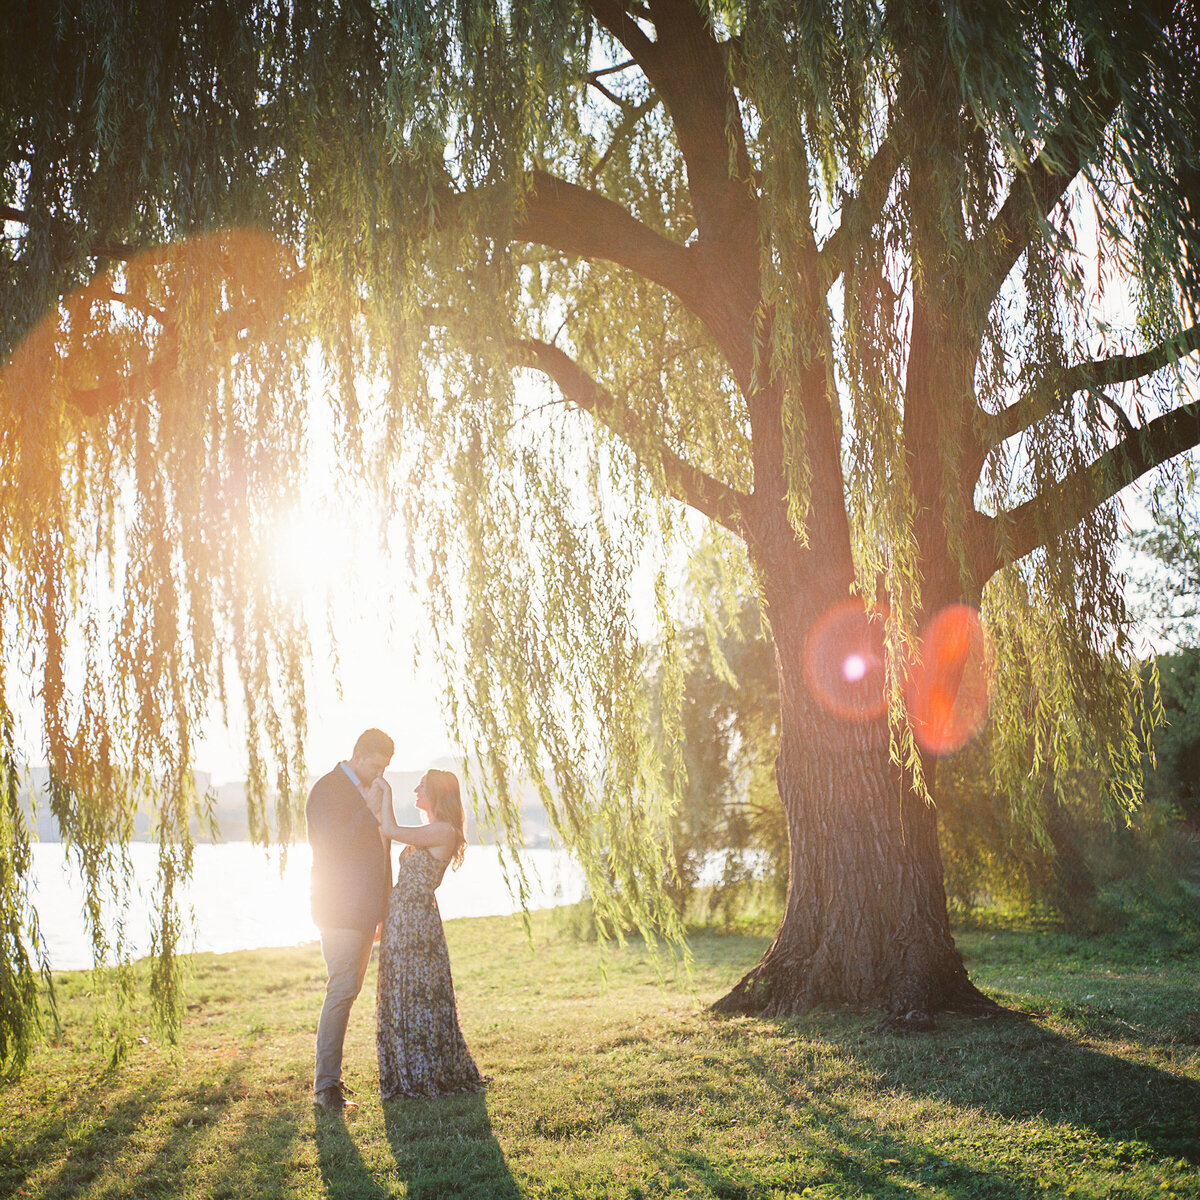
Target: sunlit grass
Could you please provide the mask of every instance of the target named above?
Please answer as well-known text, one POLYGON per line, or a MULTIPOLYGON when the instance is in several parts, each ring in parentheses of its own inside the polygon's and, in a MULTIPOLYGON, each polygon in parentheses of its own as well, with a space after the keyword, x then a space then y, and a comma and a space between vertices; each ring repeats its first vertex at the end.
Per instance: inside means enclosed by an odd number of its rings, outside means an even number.
POLYGON ((842 1197, 1200 1196, 1200 1018, 1194 957, 1162 948, 1142 961, 1129 947, 1039 929, 983 926, 959 934, 974 977, 988 992, 1034 1016, 987 1021, 943 1017, 936 1033, 899 1037, 872 1033, 872 1016, 838 1009, 787 1022, 711 1018, 702 1009, 762 953, 764 938, 703 933, 695 937, 694 991, 670 968, 662 980, 640 945, 608 953, 606 980, 599 974, 596 947, 567 936, 560 918, 537 914, 531 949, 516 917, 450 922, 447 927, 466 1037, 491 1082, 485 1096, 381 1105, 374 1090, 373 970, 352 1019, 346 1073, 363 1106, 343 1119, 315 1115, 309 1096, 312 1042, 323 978, 316 946, 197 957, 192 967, 182 1050, 139 1043, 127 1065, 110 1074, 87 1039, 91 1028, 82 974, 62 976, 63 1039, 41 1050, 27 1079, 6 1089, 0 1116, 0 1195, 59 1197, 407 1196, 842 1197))

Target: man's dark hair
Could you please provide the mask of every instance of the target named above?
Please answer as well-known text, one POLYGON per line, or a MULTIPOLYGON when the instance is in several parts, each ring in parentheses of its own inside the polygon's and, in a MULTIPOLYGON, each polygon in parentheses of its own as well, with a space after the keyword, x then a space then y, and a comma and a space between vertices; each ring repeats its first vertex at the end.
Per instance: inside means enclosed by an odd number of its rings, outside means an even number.
POLYGON ((383 755, 390 759, 394 754, 394 743, 391 737, 377 728, 369 728, 359 736, 354 746, 352 757, 359 758, 368 755, 383 755))

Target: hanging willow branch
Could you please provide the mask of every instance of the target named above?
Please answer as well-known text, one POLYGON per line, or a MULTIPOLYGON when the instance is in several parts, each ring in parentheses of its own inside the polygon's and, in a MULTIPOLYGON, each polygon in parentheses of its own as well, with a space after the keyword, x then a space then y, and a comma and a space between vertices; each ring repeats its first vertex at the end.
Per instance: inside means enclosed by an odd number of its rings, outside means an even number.
MULTIPOLYGON (((286 838, 302 782, 304 629, 257 570, 264 530, 297 493, 311 393, 307 359, 317 345, 350 478, 367 458, 387 463, 450 681, 449 717, 482 766, 478 798, 517 840, 516 780, 537 784, 562 839, 579 853, 606 929, 678 930, 665 899, 665 819, 679 799, 677 613, 662 571, 693 511, 741 537, 786 639, 853 588, 886 608, 889 663, 900 663, 933 608, 981 602, 993 638, 996 768, 1018 795, 1029 772, 1089 758, 1105 765, 1114 806, 1137 800, 1130 717, 1139 704, 1114 552, 1118 489, 1176 461, 1197 443, 1195 311, 1200 300, 1195 5, 1154 0, 1119 6, 705 3, 699 0, 321 5, 165 0, 153 23, 113 0, 17 6, 0 47, 3 369, 0 385, 0 731, 13 728, 23 667, 33 666, 53 808, 86 882, 98 956, 103 951, 99 904, 140 804, 154 814, 161 850, 157 992, 171 1020, 177 887, 189 867, 193 745, 204 715, 239 693, 251 718, 254 821, 273 782, 286 838), (1090 391, 1119 383, 1136 397, 1118 437, 1097 418, 1090 391), (1102 328, 1110 279, 1128 286, 1136 310, 1102 328), (650 732, 649 675, 663 678, 662 730, 650 732)), ((21 815, 4 801, 13 849, 0 852, 0 932, 8 951, 0 1052, 18 1066, 30 1047, 37 954, 21 815)), ((924 778, 895 669, 890 684, 892 745, 910 780, 924 778)))

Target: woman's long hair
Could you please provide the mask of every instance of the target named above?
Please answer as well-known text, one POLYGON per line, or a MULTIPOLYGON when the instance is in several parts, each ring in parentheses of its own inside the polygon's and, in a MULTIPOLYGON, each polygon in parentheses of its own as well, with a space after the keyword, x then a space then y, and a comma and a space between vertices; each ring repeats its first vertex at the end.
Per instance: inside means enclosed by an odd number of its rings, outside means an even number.
POLYGON ((463 862, 467 840, 465 834, 465 813, 462 801, 459 782, 454 773, 438 769, 429 769, 423 778, 424 787, 432 803, 433 819, 451 824, 458 836, 458 843, 450 861, 453 869, 457 870, 463 862))

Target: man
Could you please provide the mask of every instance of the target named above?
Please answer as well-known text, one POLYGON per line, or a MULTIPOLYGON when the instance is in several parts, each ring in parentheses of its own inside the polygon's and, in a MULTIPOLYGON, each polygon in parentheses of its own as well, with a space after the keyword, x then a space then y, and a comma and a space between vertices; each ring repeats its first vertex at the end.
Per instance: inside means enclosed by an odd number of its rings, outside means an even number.
POLYGON ((314 783, 306 805, 308 837, 312 850, 312 916, 319 929, 328 978, 317 1034, 313 1103, 327 1112, 355 1106, 347 1100, 342 1074, 343 1046, 351 1007, 363 985, 376 929, 385 914, 391 883, 391 858, 380 835, 381 789, 369 787, 387 768, 394 752, 393 740, 379 729, 368 729, 358 738, 351 757, 314 783))

